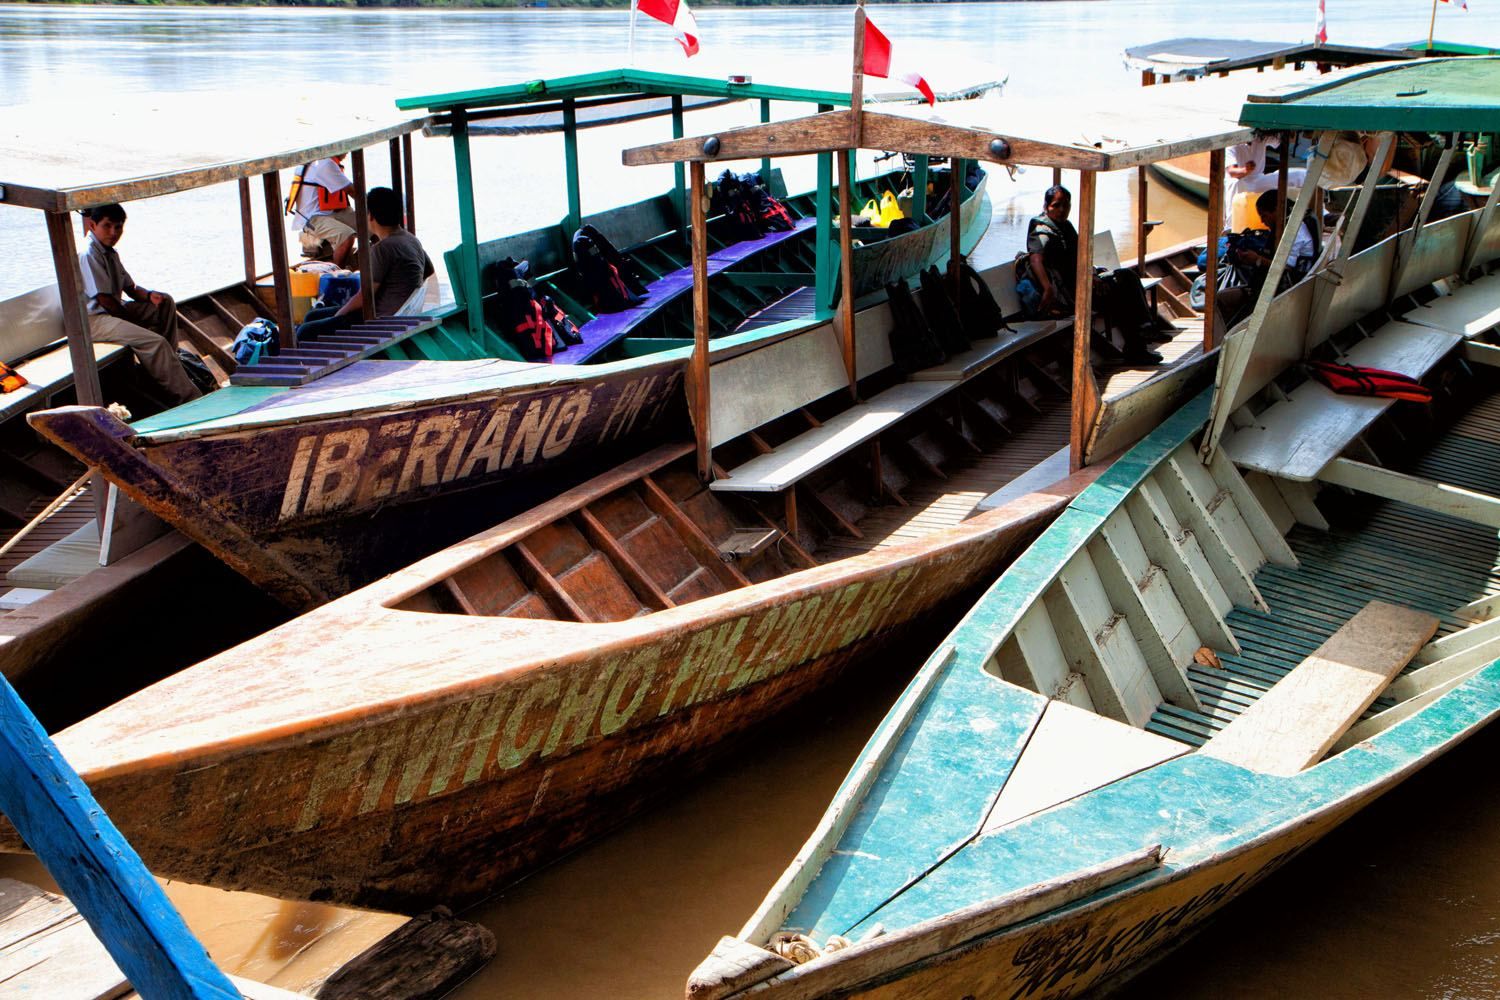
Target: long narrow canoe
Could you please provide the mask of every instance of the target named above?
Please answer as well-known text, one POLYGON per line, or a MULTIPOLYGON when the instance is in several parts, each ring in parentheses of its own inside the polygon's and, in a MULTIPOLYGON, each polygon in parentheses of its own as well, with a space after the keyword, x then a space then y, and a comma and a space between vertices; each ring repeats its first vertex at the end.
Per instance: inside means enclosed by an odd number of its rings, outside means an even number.
MULTIPOLYGON (((123 491, 295 610, 318 605, 492 521, 496 509, 522 511, 565 485, 558 480, 588 474, 619 455, 684 432, 687 425, 680 386, 689 351, 672 340, 640 339, 636 356, 589 365, 546 365, 496 360, 358 362, 298 389, 234 386, 131 426, 99 408, 68 407, 31 416, 38 431, 105 475, 123 491)), ((946 254, 948 217, 869 249, 880 256, 876 270, 912 274, 946 254)), ((963 250, 972 249, 988 225, 990 210, 983 184, 963 201, 959 215, 963 250)), ((817 335, 829 323, 806 318, 723 339, 725 349, 795 334, 817 335)))
MULTIPOLYGON (((617 824, 679 776, 705 766, 729 740, 828 682, 998 571, 1098 470, 1068 476, 1067 328, 1045 321, 976 341, 968 354, 906 377, 887 364, 860 383, 865 402, 850 404, 837 341, 827 334, 827 395, 715 447, 725 472, 708 489, 698 480, 690 444, 666 444, 523 514, 141 692, 59 735, 58 743, 155 873, 279 895, 402 908, 481 896, 617 824), (752 481, 777 451, 805 458, 809 435, 836 446, 838 435, 871 420, 886 428, 770 493, 752 481), (963 520, 980 498, 1030 470, 1030 477, 994 510, 963 520)), ((818 368, 797 340, 780 340, 723 362, 718 379, 750 378, 795 364, 805 382, 818 368)), ((875 364, 892 320, 883 306, 884 329, 860 344, 865 367, 875 364)), ((1136 392, 1178 392, 1177 379, 1160 379, 1136 392)), ((1184 362, 1206 378, 1204 358, 1184 362)), ((721 391, 727 409, 746 401, 721 391)))

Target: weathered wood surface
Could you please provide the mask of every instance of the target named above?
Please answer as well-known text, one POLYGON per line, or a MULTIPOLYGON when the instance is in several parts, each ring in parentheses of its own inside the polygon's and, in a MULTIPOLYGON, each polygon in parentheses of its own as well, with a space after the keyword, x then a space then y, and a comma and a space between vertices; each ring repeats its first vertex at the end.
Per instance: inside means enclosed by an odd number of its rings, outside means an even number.
POLYGON ((828 681, 890 636, 994 571, 1012 550, 1064 506, 1074 487, 1031 496, 928 538, 628 621, 592 624, 414 613, 386 609, 556 513, 563 501, 447 552, 123 702, 59 737, 156 870, 174 877, 289 896, 397 906, 479 895, 620 822, 663 777, 700 767, 717 744, 828 681), (160 726, 167 703, 174 723, 160 726))
POLYGON ((1500 325, 1500 278, 1491 276, 1457 288, 1452 294, 1438 297, 1425 305, 1413 309, 1401 317, 1407 322, 1447 330, 1467 338, 1477 337, 1500 325))
POLYGON ((1336 458, 1317 475, 1321 481, 1386 498, 1500 529, 1500 497, 1418 477, 1349 459, 1336 458))
POLYGON ((1267 774, 1292 775, 1319 761, 1436 631, 1439 619, 1432 615, 1372 600, 1350 621, 1249 708, 1203 746, 1201 753, 1267 774))
MULTIPOLYGON (((29 998, 52 1000, 115 1000, 119 998, 141 999, 74 906, 66 899, 20 881, 0 878, 0 994, 18 1000, 29 998)), ((304 995, 230 975, 229 980, 245 1000, 296 1000, 304 995)))
POLYGON ((318 990, 318 1000, 439 1000, 480 969, 496 954, 495 936, 482 925, 454 919, 452 913, 442 907, 415 917, 347 963, 318 990))

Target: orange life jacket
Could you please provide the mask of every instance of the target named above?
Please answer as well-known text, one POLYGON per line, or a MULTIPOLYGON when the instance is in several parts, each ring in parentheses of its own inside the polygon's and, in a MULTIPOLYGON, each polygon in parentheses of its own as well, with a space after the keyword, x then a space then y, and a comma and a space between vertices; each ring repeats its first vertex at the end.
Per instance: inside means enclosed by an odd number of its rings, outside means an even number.
POLYGON ((1401 373, 1372 368, 1316 361, 1308 361, 1307 367, 1312 378, 1339 394, 1358 395, 1428 403, 1432 401, 1432 391, 1414 379, 1401 373))
POLYGON ((29 380, 4 363, 0 363, 0 394, 13 392, 29 384, 29 380))

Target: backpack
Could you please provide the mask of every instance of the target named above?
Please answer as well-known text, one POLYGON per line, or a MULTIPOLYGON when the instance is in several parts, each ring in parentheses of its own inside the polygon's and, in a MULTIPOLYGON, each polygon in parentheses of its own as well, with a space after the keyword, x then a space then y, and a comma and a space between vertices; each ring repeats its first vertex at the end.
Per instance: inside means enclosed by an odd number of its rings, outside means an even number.
POLYGON ((611 258, 621 258, 593 226, 584 226, 574 234, 571 245, 577 271, 595 313, 607 313, 623 311, 638 303, 640 298, 627 283, 626 276, 611 258))
POLYGON ((948 357, 933 335, 908 286, 903 282, 894 282, 886 286, 893 321, 889 334, 890 345, 894 362, 899 370, 907 374, 942 363, 948 357))
POLYGON ((958 311, 949 296, 944 277, 935 264, 920 274, 920 290, 922 309, 928 319, 929 327, 948 356, 970 350, 969 337, 958 311))
POLYGON ((241 328, 231 345, 231 351, 238 366, 245 366, 259 364, 263 355, 273 356, 279 353, 279 332, 276 324, 271 320, 259 318, 241 328))
POLYGON ((184 349, 179 349, 177 353, 179 361, 190 381, 202 394, 208 394, 220 388, 218 381, 212 373, 198 356, 184 349))
POLYGON ((497 294, 484 300, 485 323, 495 330, 528 361, 549 361, 554 353, 555 333, 544 312, 542 304, 537 300, 527 279, 530 263, 508 257, 490 265, 486 270, 486 287, 497 287, 497 294))
POLYGON ((972 337, 996 336, 1001 329, 1010 329, 1002 308, 980 274, 965 259, 960 265, 961 281, 959 311, 965 328, 972 337))
POLYGON ((730 170, 725 170, 716 181, 710 208, 711 214, 723 217, 722 227, 726 230, 731 242, 756 239, 763 235, 761 216, 754 191, 730 170))
POLYGON ((557 350, 565 350, 567 346, 575 346, 583 343, 583 338, 578 327, 552 297, 543 293, 535 293, 541 305, 543 314, 554 333, 554 342, 564 345, 557 350))
POLYGON ((795 222, 783 203, 770 194, 764 187, 751 181, 754 175, 746 174, 741 180, 747 183, 748 196, 754 203, 760 228, 766 232, 785 232, 795 229, 795 222))

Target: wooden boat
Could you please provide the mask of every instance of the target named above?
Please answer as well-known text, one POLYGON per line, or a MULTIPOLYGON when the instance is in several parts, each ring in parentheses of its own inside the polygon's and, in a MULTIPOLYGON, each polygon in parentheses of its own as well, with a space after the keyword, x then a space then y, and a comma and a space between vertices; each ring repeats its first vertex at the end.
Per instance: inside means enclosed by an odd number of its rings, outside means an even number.
MULTIPOLYGON (((738 936, 724 938, 686 984, 688 997, 943 996, 1066 997, 1109 986, 1155 957, 1348 817, 1500 714, 1500 569, 1496 349, 1481 338, 1500 327, 1500 216, 1493 196, 1482 209, 1427 224, 1428 198, 1413 227, 1351 257, 1347 240, 1331 265, 1345 278, 1336 288, 1317 274, 1258 304, 1254 317, 1227 337, 1214 390, 1189 403, 1101 474, 992 586, 924 666, 872 737, 812 836, 738 936), (1394 370, 1424 381, 1436 394, 1431 405, 1335 393, 1302 372, 1305 357, 1394 370)), ((1243 122, 1261 128, 1318 131, 1385 124, 1449 133, 1500 122, 1500 104, 1452 99, 1499 93, 1500 60, 1456 60, 1371 69, 1247 102, 1243 122)), ((1355 230, 1375 191, 1372 180, 1344 222, 1355 230)), ((1273 290, 1292 241, 1286 236, 1266 284, 1273 290)), ((1310 193, 1291 212, 1290 233, 1313 201, 1310 193)))
MULTIPOLYGON (((402 101, 403 108, 430 110, 429 123, 453 131, 460 168, 460 219, 466 242, 447 257, 458 303, 452 310, 399 321, 377 321, 314 344, 296 344, 268 363, 235 373, 227 390, 129 426, 101 409, 61 409, 32 416, 36 430, 109 478, 123 493, 296 610, 316 605, 491 522, 498 508, 521 511, 597 468, 597 456, 646 446, 683 429, 680 318, 692 281, 681 257, 687 238, 683 191, 585 219, 577 209, 576 131, 580 127, 630 119, 631 101, 670 99, 679 124, 685 99, 848 103, 848 94, 687 78, 627 70, 402 101), (518 114, 555 116, 564 122, 570 214, 559 226, 481 244, 476 237, 469 155, 469 121, 518 114), (484 318, 481 267, 506 255, 530 258, 543 283, 580 323, 584 341, 545 364, 524 363, 484 318), (581 307, 567 271, 567 237, 580 222, 592 223, 625 247, 650 281, 647 303, 624 313, 594 317, 581 307)), ((732 246, 709 221, 712 333, 729 333, 764 306, 794 300, 793 318, 748 335, 759 339, 813 331, 830 320, 834 271, 828 187, 822 195, 792 198, 797 229, 732 246), (815 291, 793 300, 800 286, 815 291)), ((913 274, 949 254, 949 216, 912 231, 850 251, 858 293, 913 274)), ((990 213, 983 185, 965 192, 958 215, 960 252, 972 247, 986 228, 990 213)), ((884 177, 859 182, 859 196, 878 196, 884 177)))
MULTIPOLYGON (((161 683, 58 735, 59 744, 152 868, 161 875, 288 896, 401 907, 482 895, 619 822, 678 776, 704 766, 732 739, 950 606, 968 588, 998 571, 1117 452, 1204 386, 1213 354, 1204 355, 1201 322, 1181 321, 1171 366, 1095 376, 1089 366, 1087 295, 1073 321, 1039 320, 983 337, 942 364, 912 372, 895 367, 889 304, 810 335, 731 340, 710 354, 700 285, 694 363, 695 442, 671 442, 465 541, 161 683), (964 520, 974 503, 1003 485, 987 512, 964 520), (1087 449, 1097 453, 1094 467, 1077 472, 1087 449)), ((1026 138, 1024 162, 1098 165, 1239 141, 1248 132, 1232 120, 1157 115, 1119 152, 1076 153, 1074 124, 1026 138)), ((726 158, 780 142, 779 125, 722 138, 726 158)), ((889 113, 864 112, 867 142, 901 150, 889 113)), ((1006 314, 1017 308, 1009 261, 984 274, 1006 314)), ((837 112, 793 124, 794 129, 830 129, 829 145, 848 142, 848 117, 837 112)), ((969 128, 922 119, 956 149, 985 148, 969 128)), ((676 143, 631 152, 635 159, 675 155, 676 143)), ((1224 96, 1208 85, 1190 95, 1210 108, 1224 96)), ((703 138, 681 143, 701 158, 703 138)), ((688 164, 698 186, 705 164, 688 164)))

